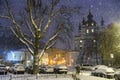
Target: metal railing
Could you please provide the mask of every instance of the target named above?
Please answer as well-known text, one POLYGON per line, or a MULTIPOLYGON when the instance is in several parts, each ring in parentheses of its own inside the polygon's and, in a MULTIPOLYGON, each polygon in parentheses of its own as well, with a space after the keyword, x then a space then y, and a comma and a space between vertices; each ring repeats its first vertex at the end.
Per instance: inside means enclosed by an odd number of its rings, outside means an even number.
POLYGON ((49 78, 55 79, 56 78, 56 80, 57 80, 57 78, 72 78, 72 75, 68 74, 43 74, 35 75, 27 74, 21 75, 17 74, 19 75, 15 75, 9 74, 11 75, 7 74, 9 75, 0 75, 0 80, 43 80, 49 78))

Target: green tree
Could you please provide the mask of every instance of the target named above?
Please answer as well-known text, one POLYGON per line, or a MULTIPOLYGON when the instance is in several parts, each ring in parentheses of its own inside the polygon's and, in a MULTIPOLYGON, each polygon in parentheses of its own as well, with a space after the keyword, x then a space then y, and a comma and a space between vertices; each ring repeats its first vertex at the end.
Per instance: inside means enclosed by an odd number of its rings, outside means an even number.
POLYGON ((51 47, 59 40, 63 42, 66 41, 66 43, 68 43, 72 34, 72 21, 71 23, 72 12, 74 12, 79 11, 79 7, 71 8, 64 5, 61 5, 62 1, 60 0, 25 0, 25 2, 23 1, 26 5, 24 8, 20 9, 20 15, 18 15, 13 8, 15 7, 9 5, 12 4, 8 2, 10 2, 9 0, 5 0, 7 10, 8 14, 6 15, 1 15, 0 17, 8 19, 12 23, 12 27, 10 27, 14 35, 26 46, 28 50, 33 56, 34 61, 33 64, 33 73, 36 74, 39 72, 39 62, 44 54, 44 50, 45 51, 51 47), (45 44, 40 53, 39 55, 39 51, 40 45, 41 47, 40 41, 45 41, 45 44), (53 29, 52 30, 50 33, 48 33, 51 28, 53 29), (51 27, 55 27, 53 28, 51 27), (47 36, 48 35, 50 36, 47 36))

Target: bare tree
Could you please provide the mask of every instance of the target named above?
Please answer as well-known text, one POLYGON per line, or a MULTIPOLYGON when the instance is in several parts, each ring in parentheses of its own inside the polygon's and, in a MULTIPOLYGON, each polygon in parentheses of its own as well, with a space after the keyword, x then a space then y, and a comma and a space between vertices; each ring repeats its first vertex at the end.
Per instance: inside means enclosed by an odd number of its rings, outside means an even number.
POLYGON ((70 19, 72 15, 73 10, 74 12, 79 10, 79 8, 67 8, 66 6, 62 5, 58 5, 60 2, 60 0, 25 0, 26 6, 24 10, 23 8, 20 12, 20 15, 16 15, 15 13, 10 6, 9 1, 10 0, 5 0, 6 4, 6 8, 7 8, 8 15, 1 15, 0 17, 8 19, 12 24, 14 26, 10 27, 15 36, 26 46, 28 50, 33 56, 34 61, 33 64, 33 73, 36 74, 39 72, 39 62, 44 54, 44 51, 48 49, 53 46, 56 42, 56 41, 60 40, 64 42, 64 41, 68 41, 66 43, 70 42, 69 41, 70 36, 71 38, 72 32, 71 34, 72 28, 72 23, 70 19), (44 46, 39 55, 39 51, 40 45, 41 47, 40 41, 44 40, 44 38, 48 38, 47 39, 44 46), (50 36, 48 37, 46 37, 50 28, 54 29, 50 34, 49 32, 50 36), (53 27, 55 28, 52 28, 53 27))

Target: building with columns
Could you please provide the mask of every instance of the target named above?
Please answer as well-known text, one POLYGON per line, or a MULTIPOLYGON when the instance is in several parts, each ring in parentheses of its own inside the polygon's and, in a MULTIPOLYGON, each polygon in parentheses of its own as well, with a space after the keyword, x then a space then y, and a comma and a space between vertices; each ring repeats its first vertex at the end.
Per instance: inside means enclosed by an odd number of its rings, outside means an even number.
POLYGON ((101 62, 101 58, 100 54, 99 49, 100 42, 98 37, 100 32, 103 28, 104 26, 104 22, 103 18, 101 18, 100 25, 96 24, 98 23, 92 18, 94 17, 92 13, 91 12, 90 10, 87 16, 87 20, 84 16, 82 21, 79 25, 79 33, 76 37, 75 35, 75 41, 74 39, 75 45, 75 50, 78 51, 79 51, 79 56, 77 58, 77 64, 82 64, 80 65, 85 64, 90 64, 94 65, 102 63, 101 62))

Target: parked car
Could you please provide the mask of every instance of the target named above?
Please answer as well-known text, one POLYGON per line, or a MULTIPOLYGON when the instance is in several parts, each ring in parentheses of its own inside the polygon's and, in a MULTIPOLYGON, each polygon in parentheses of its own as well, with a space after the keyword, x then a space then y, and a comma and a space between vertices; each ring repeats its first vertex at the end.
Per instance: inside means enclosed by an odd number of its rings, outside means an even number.
POLYGON ((114 76, 115 80, 120 80, 120 69, 116 69, 115 72, 114 76))
MULTIPOLYGON (((45 73, 43 74, 48 73, 53 73, 54 72, 54 68, 51 66, 45 65, 43 65, 39 67, 39 73, 45 73)), ((33 66, 29 66, 25 68, 25 71, 30 74, 33 74, 33 66)))
POLYGON ((33 74, 33 66, 28 66, 25 68, 25 72, 31 74, 33 74))
POLYGON ((81 70, 91 70, 93 66, 92 64, 83 64, 79 67, 81 67, 81 70))
POLYGON ((99 68, 91 72, 91 75, 96 76, 108 78, 113 78, 114 76, 114 72, 115 72, 113 68, 109 67, 105 67, 107 68, 99 68))
POLYGON ((9 71, 15 74, 19 73, 23 73, 24 75, 25 71, 25 68, 23 64, 17 63, 18 64, 14 64, 13 66, 9 68, 9 71))
POLYGON ((54 67, 54 72, 57 73, 63 73, 67 74, 68 71, 67 66, 63 65, 57 65, 55 66, 54 67))
POLYGON ((53 73, 54 72, 54 68, 51 66, 41 66, 40 69, 40 73, 53 73))
POLYGON ((10 66, 6 66, 7 71, 9 71, 10 66))
MULTIPOLYGON (((29 74, 33 74, 33 66, 28 66, 25 68, 25 72, 29 74)), ((41 72, 39 67, 39 74, 41 72)))
POLYGON ((90 69, 93 70, 104 68, 107 68, 109 66, 103 65, 97 65, 95 66, 94 66, 90 69))
POLYGON ((2 74, 6 75, 7 74, 7 70, 5 65, 4 64, 0 64, 0 74, 2 74))

